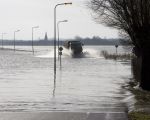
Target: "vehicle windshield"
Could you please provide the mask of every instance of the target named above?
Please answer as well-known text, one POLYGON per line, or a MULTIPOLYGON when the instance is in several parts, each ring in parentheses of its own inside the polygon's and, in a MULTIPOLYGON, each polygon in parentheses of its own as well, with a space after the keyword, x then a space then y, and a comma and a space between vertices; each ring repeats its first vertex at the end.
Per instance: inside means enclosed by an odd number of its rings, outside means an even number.
POLYGON ((81 43, 79 42, 71 42, 71 47, 81 47, 81 43))

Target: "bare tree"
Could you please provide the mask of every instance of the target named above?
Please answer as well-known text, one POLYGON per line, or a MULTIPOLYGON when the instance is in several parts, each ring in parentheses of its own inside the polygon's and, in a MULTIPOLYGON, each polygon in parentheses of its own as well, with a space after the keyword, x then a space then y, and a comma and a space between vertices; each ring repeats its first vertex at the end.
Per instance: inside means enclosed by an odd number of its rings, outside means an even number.
POLYGON ((135 47, 135 52, 138 57, 141 57, 142 61, 141 76, 141 84, 140 84, 143 89, 150 90, 150 0, 90 0, 89 5, 91 9, 92 9, 94 14, 93 16, 96 22, 105 24, 106 25, 110 27, 116 28, 122 31, 127 34, 135 47))

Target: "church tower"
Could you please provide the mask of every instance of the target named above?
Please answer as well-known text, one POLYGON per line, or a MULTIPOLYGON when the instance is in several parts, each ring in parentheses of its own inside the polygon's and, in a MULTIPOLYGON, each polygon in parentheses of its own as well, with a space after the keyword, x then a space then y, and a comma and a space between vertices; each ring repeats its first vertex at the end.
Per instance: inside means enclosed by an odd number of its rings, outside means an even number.
POLYGON ((47 31, 45 34, 44 40, 47 41, 48 40, 47 31))

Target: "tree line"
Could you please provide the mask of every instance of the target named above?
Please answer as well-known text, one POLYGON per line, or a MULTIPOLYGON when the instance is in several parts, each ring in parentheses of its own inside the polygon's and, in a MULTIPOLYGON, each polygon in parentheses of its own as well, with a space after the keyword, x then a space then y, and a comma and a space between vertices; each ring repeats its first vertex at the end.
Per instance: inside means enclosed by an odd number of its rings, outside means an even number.
MULTIPOLYGON (((98 36, 94 36, 91 38, 83 38, 78 36, 72 39, 66 39, 60 40, 60 42, 62 45, 64 41, 68 41, 70 40, 72 41, 77 40, 81 41, 84 45, 116 45, 116 44, 118 45, 123 44, 119 42, 122 40, 115 38, 117 39, 111 38, 113 39, 109 38, 110 39, 101 38, 98 36)), ((48 46, 46 45, 53 45, 54 41, 53 39, 48 39, 50 40, 34 40, 34 45, 40 46, 44 45, 48 46)), ((28 46, 32 45, 32 41, 30 40, 16 40, 16 45, 24 45, 28 46)), ((4 40, 3 44, 6 45, 14 45, 14 41, 12 40, 4 40)), ((2 43, 3 42, 0 42, 0 46, 2 43)))

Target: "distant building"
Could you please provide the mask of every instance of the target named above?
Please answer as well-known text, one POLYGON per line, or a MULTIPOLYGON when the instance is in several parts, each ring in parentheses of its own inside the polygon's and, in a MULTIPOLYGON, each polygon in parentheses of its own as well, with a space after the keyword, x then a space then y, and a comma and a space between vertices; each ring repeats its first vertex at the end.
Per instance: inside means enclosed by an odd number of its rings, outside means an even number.
POLYGON ((48 41, 47 31, 45 34, 44 40, 47 41, 48 41))

